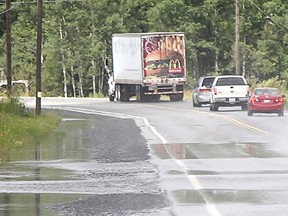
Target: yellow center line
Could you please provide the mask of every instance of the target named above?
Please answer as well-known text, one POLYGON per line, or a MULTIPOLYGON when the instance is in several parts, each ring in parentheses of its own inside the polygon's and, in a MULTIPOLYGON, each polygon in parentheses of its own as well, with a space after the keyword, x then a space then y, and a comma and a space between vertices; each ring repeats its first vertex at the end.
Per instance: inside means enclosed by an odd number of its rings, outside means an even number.
POLYGON ((242 122, 232 117, 227 116, 215 113, 208 113, 206 112, 193 110, 193 112, 197 112, 203 114, 210 115, 222 118, 227 120, 228 121, 229 121, 234 124, 242 127, 245 128, 249 129, 249 130, 261 133, 270 135, 274 135, 273 134, 269 132, 253 126, 249 124, 245 123, 242 122))
MULTIPOLYGON (((211 113, 207 112, 198 110, 188 109, 183 109, 183 111, 199 113, 201 114, 208 115, 216 117, 219 117, 224 119, 234 124, 250 130, 256 132, 265 134, 270 135, 275 135, 269 132, 253 126, 246 123, 244 123, 232 117, 226 116, 220 114, 209 112, 211 113)), ((148 106, 156 108, 160 108, 170 110, 177 110, 179 109, 169 107, 165 107, 153 105, 146 105, 148 106)))
MULTIPOLYGON (((167 152, 170 156, 181 168, 184 172, 186 176, 193 186, 199 193, 205 201, 206 203, 206 208, 210 216, 223 216, 219 210, 214 202, 209 199, 206 194, 202 192, 203 187, 200 181, 197 177, 196 175, 191 175, 187 172, 188 168, 182 160, 176 159, 167 147, 168 141, 158 133, 156 129, 151 125, 150 124, 146 118, 146 124, 152 129, 152 130, 161 140, 163 145, 167 152)), ((232 117, 227 116, 211 112, 206 112, 198 110, 188 109, 183 109, 183 111, 198 113, 204 115, 212 116, 220 118, 222 118, 227 121, 231 122, 232 124, 237 125, 241 127, 246 128, 250 130, 255 132, 267 134, 272 135, 274 135, 266 131, 253 126, 242 122, 232 117)), ((176 110, 176 108, 164 107, 153 105, 145 105, 151 107, 169 110, 176 110)))

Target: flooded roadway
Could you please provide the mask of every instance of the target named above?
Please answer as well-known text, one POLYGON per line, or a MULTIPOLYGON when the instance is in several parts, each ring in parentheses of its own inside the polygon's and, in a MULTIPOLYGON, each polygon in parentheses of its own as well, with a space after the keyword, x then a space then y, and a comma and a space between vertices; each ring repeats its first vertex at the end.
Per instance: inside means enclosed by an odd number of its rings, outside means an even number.
POLYGON ((276 116, 260 114, 249 118, 245 112, 235 110, 212 112, 207 108, 192 108, 191 103, 154 103, 150 104, 128 103, 111 103, 103 101, 84 102, 79 100, 70 104, 57 102, 49 107, 60 108, 64 118, 60 126, 52 137, 23 151, 23 155, 10 157, 12 162, 0 169, 0 188, 2 203, 0 210, 8 215, 17 215, 27 210, 27 215, 126 215, 229 216, 286 216, 288 211, 288 174, 287 117, 280 118, 276 116), (86 114, 68 115, 67 110, 72 110, 86 114), (36 160, 38 154, 41 160, 36 160), (113 115, 118 118, 107 117, 113 115))
POLYGON ((77 215, 170 215, 169 203, 160 187, 157 167, 149 162, 148 148, 133 120, 127 120, 71 113, 61 112, 63 118, 60 125, 48 139, 33 143, 23 148, 18 152, 11 152, 10 161, 0 167, 0 215, 10 216, 27 215, 31 216, 77 215), (126 136, 109 137, 109 133, 104 130, 116 130, 118 127, 118 133, 124 134, 128 127, 130 134, 130 138, 126 136))

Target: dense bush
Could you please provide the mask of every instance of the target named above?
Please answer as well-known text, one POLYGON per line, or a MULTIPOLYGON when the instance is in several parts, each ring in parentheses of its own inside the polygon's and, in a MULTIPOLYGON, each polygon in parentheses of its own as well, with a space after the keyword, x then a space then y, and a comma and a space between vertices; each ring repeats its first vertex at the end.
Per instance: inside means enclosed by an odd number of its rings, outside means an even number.
POLYGON ((18 100, 17 98, 12 98, 10 99, 2 99, 2 101, 0 103, 0 113, 3 114, 8 114, 20 116, 24 116, 29 114, 27 110, 25 110, 25 105, 18 100))

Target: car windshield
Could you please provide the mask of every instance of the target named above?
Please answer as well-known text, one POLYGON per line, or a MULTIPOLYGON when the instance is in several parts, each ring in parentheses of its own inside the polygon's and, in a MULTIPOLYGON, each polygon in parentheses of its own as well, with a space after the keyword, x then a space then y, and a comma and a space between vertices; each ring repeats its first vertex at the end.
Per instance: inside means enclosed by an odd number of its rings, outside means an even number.
POLYGON ((276 89, 255 89, 255 90, 254 94, 257 95, 269 94, 270 95, 279 95, 279 91, 276 89))
POLYGON ((216 86, 220 86, 233 85, 245 85, 245 84, 244 80, 240 77, 226 77, 222 78, 219 78, 217 81, 216 86))
POLYGON ((215 78, 214 77, 210 77, 208 78, 204 78, 203 82, 202 83, 202 87, 204 87, 204 86, 208 88, 211 88, 213 82, 215 78))

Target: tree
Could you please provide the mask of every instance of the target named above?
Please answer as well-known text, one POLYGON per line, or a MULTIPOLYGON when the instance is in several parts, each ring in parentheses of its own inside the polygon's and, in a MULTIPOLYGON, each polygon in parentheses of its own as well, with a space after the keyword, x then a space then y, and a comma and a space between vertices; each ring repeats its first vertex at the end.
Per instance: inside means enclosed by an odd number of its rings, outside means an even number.
MULTIPOLYGON (((235 34, 235 18, 234 1, 226 0, 117 0, 60 1, 44 1, 43 46, 43 66, 42 87, 44 95, 55 96, 87 96, 97 93, 106 94, 105 59, 111 59, 111 42, 112 34, 124 32, 155 32, 163 31, 184 32, 186 37, 187 78, 189 83, 201 76, 213 74, 235 74, 234 52, 235 34)), ((288 31, 288 6, 285 0, 271 0, 267 1, 257 0, 240 0, 240 22, 241 72, 260 81, 276 76, 282 79, 288 79, 288 59, 287 55, 288 31)), ((36 4, 15 0, 12 5, 12 33, 13 47, 12 57, 13 79, 29 79, 31 92, 35 92, 36 21, 37 11, 36 4)), ((0 48, 0 73, 6 68, 5 49, 5 12, 0 13, 0 44, 4 44, 0 48)), ((4 6, 0 2, 0 7, 5 10, 4 6)))

